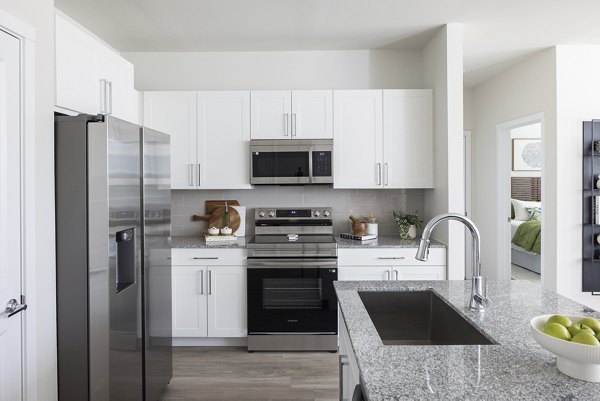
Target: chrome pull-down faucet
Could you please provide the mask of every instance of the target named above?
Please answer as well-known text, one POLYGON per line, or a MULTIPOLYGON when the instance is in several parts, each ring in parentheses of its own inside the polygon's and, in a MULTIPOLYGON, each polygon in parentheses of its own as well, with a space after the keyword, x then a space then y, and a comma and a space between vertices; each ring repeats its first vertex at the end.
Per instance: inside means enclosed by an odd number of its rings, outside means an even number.
POLYGON ((462 215, 454 213, 447 213, 438 215, 431 219, 425 226, 415 258, 421 261, 427 261, 429 250, 431 232, 438 223, 445 220, 454 220, 463 223, 469 230, 472 236, 472 275, 472 280, 471 298, 469 304, 469 309, 477 311, 484 311, 490 302, 486 295, 487 293, 487 288, 485 284, 485 279, 481 275, 480 250, 480 237, 478 229, 472 221, 466 217, 462 215))

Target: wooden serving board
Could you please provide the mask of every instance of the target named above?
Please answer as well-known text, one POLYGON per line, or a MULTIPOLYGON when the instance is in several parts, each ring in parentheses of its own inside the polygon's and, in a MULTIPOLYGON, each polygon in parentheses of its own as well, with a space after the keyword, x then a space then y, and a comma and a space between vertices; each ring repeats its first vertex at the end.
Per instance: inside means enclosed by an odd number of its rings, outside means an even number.
POLYGON ((205 201, 205 215, 211 215, 213 211, 218 208, 223 207, 224 207, 226 203, 231 206, 238 206, 240 205, 238 201, 236 200, 209 200, 205 201))
MULTIPOLYGON (((222 223, 222 219, 225 211, 225 207, 220 207, 212 211, 210 219, 207 228, 217 227, 218 228, 223 228, 222 223)), ((241 220, 239 214, 236 210, 232 208, 228 208, 230 222, 229 226, 234 233, 239 229, 241 220)))

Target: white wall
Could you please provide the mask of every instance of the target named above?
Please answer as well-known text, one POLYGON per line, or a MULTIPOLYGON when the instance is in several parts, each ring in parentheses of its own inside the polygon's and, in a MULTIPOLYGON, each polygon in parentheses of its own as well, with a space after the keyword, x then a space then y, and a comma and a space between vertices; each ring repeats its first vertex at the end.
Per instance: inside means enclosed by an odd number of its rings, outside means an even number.
MULTIPOLYGON (((437 214, 451 212, 464 214, 463 151, 463 46, 463 24, 448 24, 436 34, 423 50, 423 87, 434 89, 434 189, 425 191, 425 217, 430 218, 437 214)), ((448 279, 465 279, 464 227, 460 223, 452 222, 448 224, 442 223, 434 233, 435 238, 448 245, 448 279)))
POLYGON ((550 196, 556 198, 556 224, 557 230, 551 234, 554 243, 558 245, 552 256, 556 263, 556 289, 561 294, 574 299, 600 311, 600 297, 581 292, 582 278, 582 121, 600 118, 600 112, 600 46, 557 46, 556 51, 557 97, 557 135, 546 159, 555 160, 556 166, 556 183, 550 196))
POLYGON ((135 85, 137 90, 195 90, 294 89, 328 89, 421 88, 421 49, 408 49, 402 50, 313 51, 249 52, 131 52, 120 53, 129 60, 135 65, 135 85))
MULTIPOLYGON (((32 26, 36 30, 35 91, 36 125, 35 140, 36 148, 35 169, 36 183, 35 210, 37 224, 35 236, 35 271, 36 286, 31 293, 28 303, 31 307, 25 312, 30 315, 35 313, 37 343, 35 352, 36 366, 31 367, 37 370, 37 386, 38 394, 28 394, 31 400, 47 400, 51 401, 56 399, 56 364, 55 287, 54 220, 54 186, 53 135, 54 129, 53 110, 55 102, 54 85, 55 80, 54 65, 54 0, 26 0, 22 1, 0 0, 0 8, 32 26)), ((33 166, 30 161, 27 166, 33 166)))
MULTIPOLYGON (((482 84, 474 88, 475 129, 473 131, 473 218, 480 228, 482 239, 482 267, 484 274, 492 279, 496 278, 497 252, 497 210, 509 210, 507 206, 497 205, 497 147, 496 128, 498 124, 541 112, 545 114, 545 148, 552 147, 553 140, 556 136, 556 113, 555 52, 553 48, 538 54, 482 84)), ((543 231, 556 224, 554 220, 556 206, 551 194, 552 184, 548 178, 543 187, 544 217, 543 231)), ((546 263, 544 274, 545 285, 550 288, 556 288, 555 278, 551 271, 551 263, 546 263)), ((545 254, 545 250, 556 249, 556 243, 544 235, 543 248, 546 262, 552 260, 551 253, 545 254)), ((546 166, 548 177, 556 176, 555 165, 546 157, 546 166)))

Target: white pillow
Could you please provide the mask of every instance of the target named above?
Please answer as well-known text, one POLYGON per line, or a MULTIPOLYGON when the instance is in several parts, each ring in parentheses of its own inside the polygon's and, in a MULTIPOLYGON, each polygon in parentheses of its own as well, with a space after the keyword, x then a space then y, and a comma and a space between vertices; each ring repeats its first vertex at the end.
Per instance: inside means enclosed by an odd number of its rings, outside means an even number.
POLYGON ((527 221, 531 220, 531 213, 526 208, 534 208, 538 207, 541 208, 541 202, 531 201, 523 201, 515 199, 510 199, 513 205, 515 210, 515 216, 514 220, 527 221))

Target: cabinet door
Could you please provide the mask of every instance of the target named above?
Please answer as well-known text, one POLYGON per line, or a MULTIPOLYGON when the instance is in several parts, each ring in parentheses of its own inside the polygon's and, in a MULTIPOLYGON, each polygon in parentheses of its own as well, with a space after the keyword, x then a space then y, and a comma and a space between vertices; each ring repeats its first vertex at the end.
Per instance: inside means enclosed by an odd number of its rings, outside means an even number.
POLYGON ((433 188, 433 117, 432 90, 383 90, 383 138, 384 188, 433 188))
POLYGON ((196 161, 196 92, 144 92, 144 126, 169 134, 171 138, 171 189, 192 189, 197 188, 198 168, 196 161))
POLYGON ((338 270, 338 277, 340 281, 358 281, 381 280, 387 280, 391 279, 393 272, 393 268, 388 266, 340 266, 338 270))
MULTIPOLYGON (((108 85, 106 97, 107 106, 105 112, 113 116, 130 122, 137 123, 138 119, 137 115, 136 98, 137 95, 134 88, 134 67, 131 63, 119 56, 111 52, 105 51, 101 51, 98 58, 99 74, 100 80, 106 80, 108 85)), ((104 99, 104 94, 101 95, 100 100, 104 99)))
POLYGON ((96 46, 94 40, 61 16, 56 15, 56 105, 63 108, 79 113, 96 114, 100 112, 99 105, 100 83, 98 78, 96 46))
POLYGON ((382 90, 351 90, 349 91, 334 91, 334 188, 382 188, 382 90))
POLYGON ((250 91, 210 91, 197 93, 197 110, 198 124, 197 151, 200 176, 198 187, 204 189, 241 189, 250 188, 250 159, 249 151, 250 129, 250 91))
POLYGON ((400 266, 398 267, 394 267, 393 274, 393 279, 402 281, 419 280, 446 280, 446 266, 400 266))
POLYGON ((243 337, 247 335, 247 321, 246 317, 247 313, 246 286, 246 268, 243 266, 219 266, 215 267, 208 267, 209 284, 208 293, 208 337, 243 337))
POLYGON ((251 139, 285 139, 291 137, 291 91, 251 91, 251 139))
POLYGON ((172 307, 173 337, 207 337, 207 280, 205 267, 189 266, 172 266, 172 307))
POLYGON ((314 91, 292 91, 291 137, 295 139, 333 139, 333 92, 330 90, 316 90, 314 91))

